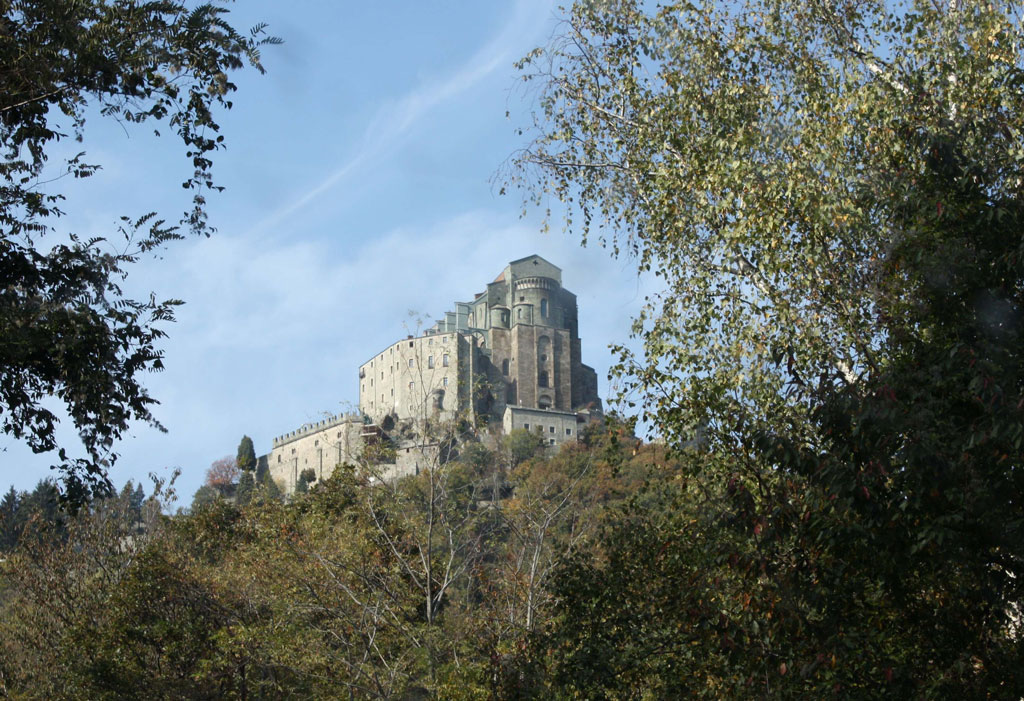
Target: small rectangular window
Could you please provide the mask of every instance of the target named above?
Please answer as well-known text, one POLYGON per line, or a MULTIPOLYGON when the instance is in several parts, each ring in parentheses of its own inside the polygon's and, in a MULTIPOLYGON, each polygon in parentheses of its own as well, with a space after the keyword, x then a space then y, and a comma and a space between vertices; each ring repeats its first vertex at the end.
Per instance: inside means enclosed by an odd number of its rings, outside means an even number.
POLYGON ((278 463, 281 463, 282 461, 282 457, 280 454, 276 457, 278 457, 278 463))
POLYGON ((410 368, 414 367, 414 359, 410 358, 408 361, 408 365, 410 368))
POLYGON ((432 355, 428 355, 427 365, 428 369, 430 369, 434 368, 434 359, 432 355))
POLYGON ((567 428, 565 429, 566 435, 570 435, 572 434, 572 430, 571 428, 567 428))
POLYGON ((555 428, 554 426, 550 426, 549 429, 549 433, 555 433, 555 428))
POLYGON ((443 386, 447 387, 448 385, 449 379, 447 376, 443 378, 443 383, 442 381, 443 386))
POLYGON ((555 446, 555 439, 551 438, 553 439, 549 439, 549 444, 553 446, 554 444, 555 446))
POLYGON ((408 384, 408 388, 410 391, 414 389, 415 383, 411 381, 408 384))
POLYGON ((449 367, 449 356, 448 354, 444 354, 442 360, 443 367, 449 367))
POLYGON ((529 423, 525 423, 524 422, 523 427, 525 430, 529 430, 530 426, 529 423))
POLYGON ((412 348, 413 346, 413 341, 409 341, 409 347, 412 348))
POLYGON ((318 446, 319 445, 319 441, 317 438, 314 443, 314 446, 318 446))

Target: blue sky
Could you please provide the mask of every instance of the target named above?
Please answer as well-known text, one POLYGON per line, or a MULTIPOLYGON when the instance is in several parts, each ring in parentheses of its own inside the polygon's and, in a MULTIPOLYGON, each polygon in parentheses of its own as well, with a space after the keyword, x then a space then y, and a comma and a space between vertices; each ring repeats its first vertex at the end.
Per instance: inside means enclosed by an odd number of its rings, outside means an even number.
MULTIPOLYGON (((563 283, 579 297, 583 359, 598 371, 602 396, 608 397, 609 344, 626 340, 630 320, 648 293, 627 261, 614 261, 603 248, 580 248, 579 238, 557 226, 542 234, 540 211, 521 217, 522 201, 516 193, 500 197, 490 180, 505 159, 525 143, 515 130, 530 123, 530 97, 524 95, 512 63, 551 35, 561 14, 553 4, 534 0, 506 3, 402 2, 346 3, 306 0, 294 3, 247 0, 231 7, 234 25, 247 27, 264 20, 287 43, 264 50, 265 76, 252 71, 236 75, 235 107, 219 119, 228 145, 216 158, 215 175, 226 190, 211 199, 210 218, 219 231, 213 238, 179 241, 133 270, 127 286, 135 292, 185 300, 164 344, 166 371, 145 378, 168 434, 138 424, 120 445, 121 458, 110 474, 115 484, 180 467, 179 497, 187 505, 211 461, 233 453, 243 433, 253 437, 258 453, 268 452, 273 437, 356 403, 358 364, 405 333, 413 311, 430 320, 480 291, 511 260, 536 252, 563 268, 563 283)), ((180 185, 188 166, 173 139, 94 120, 88 124, 83 149, 104 168, 95 178, 59 185, 68 197, 63 228, 98 234, 109 232, 120 214, 135 216, 154 209, 172 219, 186 204, 180 185)), ((0 436, 5 482, 25 490, 50 473, 47 458, 34 456, 8 436, 0 436)), ((73 432, 62 426, 64 440, 74 443, 73 432)))

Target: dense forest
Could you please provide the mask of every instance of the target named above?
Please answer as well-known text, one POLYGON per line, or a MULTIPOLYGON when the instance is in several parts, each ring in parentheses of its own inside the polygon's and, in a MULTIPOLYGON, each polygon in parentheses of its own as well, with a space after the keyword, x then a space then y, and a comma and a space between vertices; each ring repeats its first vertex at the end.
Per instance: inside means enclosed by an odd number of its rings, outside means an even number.
MULTIPOLYGON (((696 517, 694 491, 663 446, 644 444, 620 421, 592 425, 581 441, 551 455, 539 437, 521 430, 502 438, 495 451, 469 440, 439 469, 392 483, 374 481, 361 467, 345 466, 285 502, 265 485, 257 486, 245 506, 223 496, 197 498, 188 513, 161 516, 161 500, 170 497, 165 484, 141 504, 141 489, 128 486, 118 495, 96 501, 72 515, 36 510, 21 531, 19 546, 5 549, 2 576, 0 675, 5 693, 13 698, 413 698, 429 695, 447 698, 531 697, 552 689, 577 661, 552 655, 581 632, 557 602, 561 587, 576 590, 582 562, 615 569, 617 541, 625 534, 650 557, 673 561, 692 546, 664 539, 670 530, 696 517)), ((617 588, 600 595, 618 608, 589 621, 615 636, 615 618, 629 612, 617 588)), ((211 484, 223 478, 223 464, 210 469, 211 484)), ((596 675, 613 660, 594 658, 596 675)), ((627 591, 638 583, 622 580, 627 591)))

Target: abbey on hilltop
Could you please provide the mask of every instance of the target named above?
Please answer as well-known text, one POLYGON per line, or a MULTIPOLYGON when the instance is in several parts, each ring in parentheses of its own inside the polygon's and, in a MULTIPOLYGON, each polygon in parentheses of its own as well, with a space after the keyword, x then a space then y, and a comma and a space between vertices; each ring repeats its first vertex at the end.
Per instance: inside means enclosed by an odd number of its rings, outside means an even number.
POLYGON ((262 457, 275 480, 287 491, 293 490, 300 473, 312 468, 319 478, 328 476, 336 464, 357 461, 367 443, 389 439, 394 445, 394 463, 383 466, 386 476, 399 476, 421 469, 422 452, 413 450, 413 442, 422 449, 422 427, 465 418, 471 425, 499 425, 505 434, 515 428, 539 431, 551 446, 575 440, 581 427, 601 413, 595 370, 582 363, 576 297, 561 286, 561 270, 536 254, 512 262, 470 302, 457 302, 454 309, 421 334, 398 340, 359 367, 359 412, 330 417, 274 439, 272 452, 262 457))

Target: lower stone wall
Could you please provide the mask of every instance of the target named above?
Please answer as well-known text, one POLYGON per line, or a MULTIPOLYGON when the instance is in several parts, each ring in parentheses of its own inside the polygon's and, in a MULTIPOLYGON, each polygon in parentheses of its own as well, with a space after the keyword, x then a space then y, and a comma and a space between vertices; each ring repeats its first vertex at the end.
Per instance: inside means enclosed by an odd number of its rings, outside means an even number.
POLYGON ((286 436, 275 440, 274 447, 265 457, 272 477, 285 494, 294 491, 299 474, 306 469, 313 469, 319 480, 331 476, 336 465, 346 463, 356 463, 361 456, 363 445, 361 434, 365 426, 364 422, 357 418, 347 418, 327 423, 322 426, 313 425, 297 432, 294 437, 286 436))

